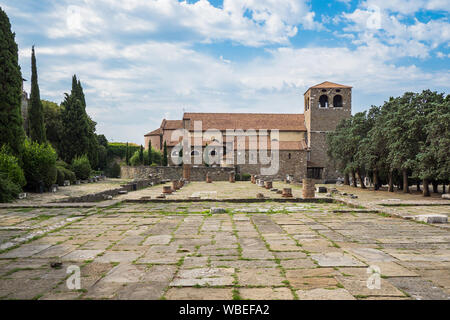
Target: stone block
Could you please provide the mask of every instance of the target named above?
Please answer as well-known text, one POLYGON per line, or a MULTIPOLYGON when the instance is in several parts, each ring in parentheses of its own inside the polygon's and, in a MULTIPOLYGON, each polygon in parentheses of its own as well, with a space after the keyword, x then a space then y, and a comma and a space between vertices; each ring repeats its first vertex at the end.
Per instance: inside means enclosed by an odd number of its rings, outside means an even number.
POLYGON ((213 214, 222 214, 227 212, 225 208, 219 208, 214 207, 210 208, 210 213, 213 214))
POLYGON ((450 200, 450 194, 443 194, 442 197, 442 199, 446 199, 450 200))
POLYGON ((414 220, 421 222, 430 223, 430 224, 437 223, 447 223, 448 221, 448 217, 447 215, 437 214, 424 214, 426 215, 422 215, 414 216, 414 220))
POLYGON ((318 187, 317 190, 318 193, 327 193, 327 191, 328 191, 326 187, 318 187))
POLYGON ((292 189, 290 188, 284 188, 282 192, 282 196, 286 198, 288 198, 293 197, 292 193, 292 189))

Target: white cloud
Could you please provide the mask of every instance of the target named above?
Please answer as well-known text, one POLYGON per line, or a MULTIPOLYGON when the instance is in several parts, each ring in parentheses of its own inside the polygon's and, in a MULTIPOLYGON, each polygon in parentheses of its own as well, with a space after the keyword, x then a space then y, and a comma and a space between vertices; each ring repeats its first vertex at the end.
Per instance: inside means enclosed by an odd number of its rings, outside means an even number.
POLYGON ((77 5, 73 5, 74 1, 65 1, 56 6, 55 13, 51 18, 57 22, 47 28, 47 32, 50 37, 84 36, 106 32, 127 32, 146 31, 151 32, 168 30, 193 37, 199 41, 206 42, 217 40, 229 40, 249 46, 259 46, 272 43, 288 43, 289 39, 297 34, 299 26, 309 30, 321 29, 322 25, 314 19, 316 14, 310 10, 306 0, 286 0, 281 2, 276 0, 224 0, 222 9, 215 7, 206 0, 200 0, 194 3, 182 2, 175 0, 101 0, 93 1, 89 0, 79 1, 77 5))
MULTIPOLYGON (((377 42, 391 47, 389 51, 391 58, 412 57, 421 58, 425 58, 429 57, 431 51, 441 45, 450 43, 450 24, 448 20, 444 18, 438 19, 431 19, 427 22, 422 22, 415 18, 413 23, 408 22, 402 14, 412 14, 428 6, 427 2, 416 1, 394 0, 389 2, 369 1, 365 2, 361 7, 350 13, 343 13, 343 18, 347 20, 350 24, 343 28, 343 31, 349 33, 355 33, 359 36, 353 42, 358 45, 364 44, 369 46, 373 42, 377 42)), ((438 7, 439 3, 437 1, 433 7, 438 7)))

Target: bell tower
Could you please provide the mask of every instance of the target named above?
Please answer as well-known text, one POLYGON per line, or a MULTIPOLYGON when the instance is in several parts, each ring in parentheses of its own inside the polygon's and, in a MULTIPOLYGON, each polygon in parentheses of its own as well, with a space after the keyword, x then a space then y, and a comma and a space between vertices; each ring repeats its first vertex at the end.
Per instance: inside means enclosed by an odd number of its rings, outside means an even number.
POLYGON ((328 159, 327 152, 326 136, 328 132, 334 131, 342 119, 346 119, 351 117, 352 105, 352 87, 330 82, 324 82, 308 89, 304 95, 305 115, 305 123, 307 130, 307 142, 309 150, 308 157, 308 177, 320 180, 331 179, 336 179, 338 174, 328 159))

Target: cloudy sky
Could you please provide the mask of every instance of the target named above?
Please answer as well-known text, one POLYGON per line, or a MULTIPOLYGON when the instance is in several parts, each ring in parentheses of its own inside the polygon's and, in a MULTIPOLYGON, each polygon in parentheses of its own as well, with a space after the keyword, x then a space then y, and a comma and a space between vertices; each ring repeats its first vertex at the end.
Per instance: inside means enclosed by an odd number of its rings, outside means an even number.
POLYGON ((106 135, 109 140, 143 143, 143 135, 159 126, 162 118, 181 119, 183 112, 262 112, 303 113, 303 94, 308 87, 327 80, 353 86, 353 112, 365 110, 373 104, 379 105, 391 96, 399 95, 408 90, 416 91, 428 88, 450 94, 450 0, 368 0, 364 1, 342 0, 331 1, 281 0, 49 0, 0 0, 0 5, 10 18, 20 50, 20 62, 24 78, 30 79, 31 45, 36 45, 41 97, 59 103, 70 89, 72 74, 77 74, 84 85, 89 114, 98 122, 97 131, 106 135))

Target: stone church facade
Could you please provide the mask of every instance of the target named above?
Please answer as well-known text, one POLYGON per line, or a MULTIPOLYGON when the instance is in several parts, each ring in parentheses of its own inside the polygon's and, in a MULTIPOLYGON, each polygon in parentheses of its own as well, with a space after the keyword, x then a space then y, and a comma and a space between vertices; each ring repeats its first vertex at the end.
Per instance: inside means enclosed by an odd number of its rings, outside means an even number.
POLYGON ((278 170, 270 175, 272 179, 284 179, 288 176, 297 182, 307 177, 322 181, 335 179, 340 176, 327 156, 326 135, 334 130, 340 121, 351 116, 352 106, 352 87, 329 82, 324 82, 308 89, 304 95, 304 113, 288 114, 230 113, 185 113, 182 120, 163 120, 159 128, 145 135, 145 144, 147 149, 150 141, 153 148, 163 151, 164 141, 168 149, 170 166, 176 166, 181 164, 176 161, 178 157, 185 157, 190 151, 190 163, 194 166, 203 166, 208 156, 220 160, 214 165, 225 167, 234 166, 237 172, 260 175, 264 176, 261 169, 271 167, 273 163, 267 164, 267 159, 275 159, 271 148, 277 148, 278 152, 276 159, 278 163, 278 170), (184 132, 184 137, 189 136, 190 141, 188 153, 182 147, 184 138, 180 136, 179 132, 184 132), (260 152, 267 157, 265 163, 260 156, 260 152), (196 127, 201 122, 201 131, 196 127))

